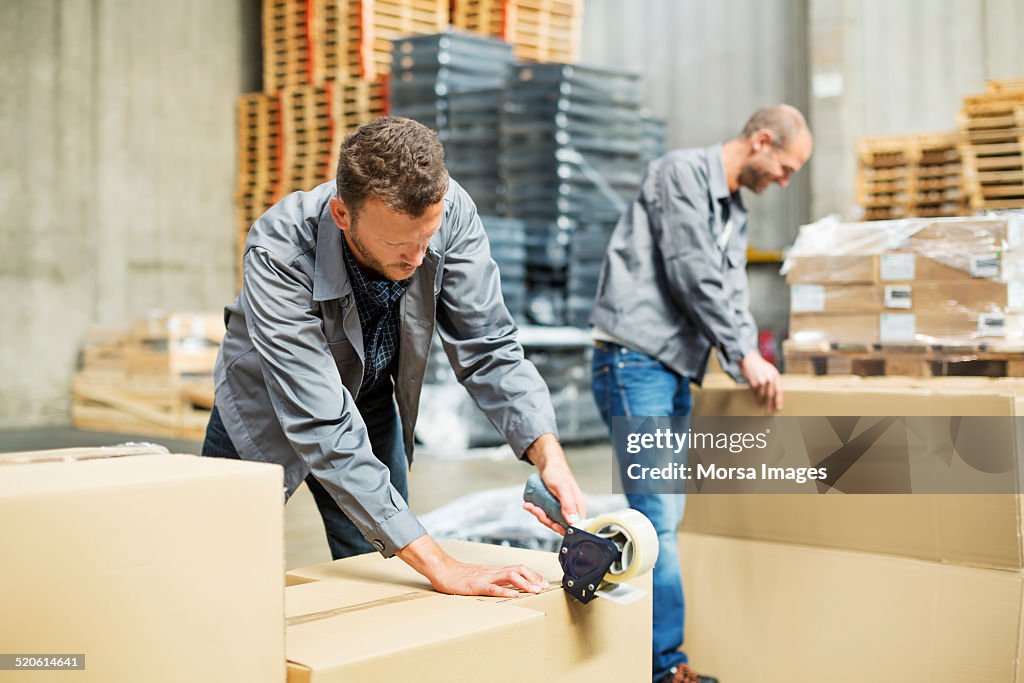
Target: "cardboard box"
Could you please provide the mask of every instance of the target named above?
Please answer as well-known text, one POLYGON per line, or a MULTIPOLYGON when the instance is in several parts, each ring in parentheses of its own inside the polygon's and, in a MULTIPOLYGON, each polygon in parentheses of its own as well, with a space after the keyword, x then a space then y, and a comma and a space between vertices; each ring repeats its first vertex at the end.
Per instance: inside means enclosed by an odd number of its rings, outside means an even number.
MULTIPOLYGON (((632 584, 647 592, 643 598, 626 606, 599 598, 584 606, 570 597, 560 588, 561 573, 556 554, 447 540, 440 544, 454 557, 462 561, 502 566, 524 564, 544 575, 553 586, 539 595, 524 594, 514 599, 452 597, 435 594, 426 579, 400 561, 369 554, 289 571, 289 595, 311 590, 311 584, 299 581, 371 583, 379 593, 366 593, 370 603, 390 594, 427 596, 390 604, 395 619, 405 609, 437 606, 437 614, 443 614, 447 604, 456 602, 481 612, 479 618, 460 612, 460 618, 493 625, 498 613, 504 628, 522 633, 524 628, 541 634, 540 643, 527 646, 501 639, 502 646, 522 654, 515 663, 508 655, 499 662, 489 661, 489 677, 452 677, 452 666, 476 666, 467 658, 458 660, 464 642, 456 638, 440 639, 432 645, 430 667, 425 664, 416 668, 416 680, 505 680, 503 669, 520 677, 516 680, 553 680, 584 683, 602 680, 649 682, 651 675, 651 573, 641 576, 632 584), (525 620, 522 611, 544 616, 539 629, 533 620, 525 620), (521 666, 534 666, 530 676, 521 675, 521 666), (500 613, 513 609, 515 617, 500 613)), ((333 670, 343 671, 351 663, 345 651, 338 651, 331 660, 309 658, 309 639, 321 637, 290 623, 288 630, 289 680, 331 681, 326 672, 333 670)), ((382 631, 394 620, 380 611, 381 602, 360 610, 366 619, 373 619, 382 631)), ((435 617, 434 621, 443 635, 442 619, 435 617)), ((393 642, 396 651, 403 645, 393 642)))
POLYGON ((792 314, 832 313, 836 314, 897 312, 908 311, 939 314, 1012 310, 1020 311, 1024 303, 1024 283, 1017 281, 1007 283, 988 279, 947 281, 913 281, 872 285, 864 284, 794 284, 790 290, 790 310, 792 314))
POLYGON ((915 281, 969 281, 975 279, 1000 279, 1003 275, 1003 252, 936 254, 934 258, 911 251, 888 251, 880 254, 847 254, 792 257, 788 260, 790 268, 786 275, 786 282, 791 285, 801 283, 840 284, 870 284, 915 281))
POLYGON ((800 257, 792 257, 786 261, 791 265, 786 275, 787 284, 806 283, 817 283, 872 284, 878 281, 878 256, 871 254, 840 254, 800 257))
POLYGON ((889 310, 878 314, 864 313, 793 313, 790 317, 789 338, 799 343, 828 342, 833 343, 896 344, 916 342, 947 342, 1016 340, 1024 336, 1024 321, 1020 314, 958 308, 942 311, 889 310))
POLYGON ((279 683, 284 679, 283 584, 283 474, 279 466, 165 453, 145 449, 117 448, 6 454, 0 463, 0 536, 5 542, 0 567, 0 600, 6 616, 0 623, 0 640, 6 653, 85 654, 85 670, 70 672, 3 672, 4 681, 143 681, 161 683, 237 681, 279 683))
POLYGON ((417 680, 424 683, 447 683, 451 681, 489 681, 515 683, 535 678, 539 655, 544 650, 544 614, 511 606, 499 609, 483 608, 475 601, 389 583, 335 579, 292 586, 285 590, 287 627, 288 679, 289 683, 417 680), (508 656, 511 651, 522 652, 523 656, 508 656))
POLYGON ((680 535, 680 552, 687 598, 686 649, 697 670, 715 673, 721 680, 748 683, 860 683, 864 681, 935 681, 972 683, 1022 681, 1024 580, 1019 572, 961 567, 886 556, 685 533, 680 535))
MULTIPOLYGON (((1024 512, 1021 495, 943 494, 839 495, 756 495, 711 494, 689 496, 683 528, 690 532, 891 554, 972 566, 1019 570, 1024 568, 1024 512)), ((948 416, 952 415, 1013 416, 1022 414, 1023 381, 982 378, 878 378, 806 377, 783 375, 785 407, 780 416, 948 416)), ((763 415, 749 389, 722 378, 708 378, 694 396, 694 415, 763 415)))

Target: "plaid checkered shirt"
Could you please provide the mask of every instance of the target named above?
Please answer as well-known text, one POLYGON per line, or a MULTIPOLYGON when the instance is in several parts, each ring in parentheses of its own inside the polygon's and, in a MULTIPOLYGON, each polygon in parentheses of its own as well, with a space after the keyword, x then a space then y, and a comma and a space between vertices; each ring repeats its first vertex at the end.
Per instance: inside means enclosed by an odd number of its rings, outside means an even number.
POLYGON ((362 331, 365 360, 361 391, 373 385, 382 377, 397 354, 399 345, 399 303, 412 279, 397 281, 370 278, 359 265, 347 244, 347 240, 341 239, 345 265, 353 284, 353 292, 362 331))

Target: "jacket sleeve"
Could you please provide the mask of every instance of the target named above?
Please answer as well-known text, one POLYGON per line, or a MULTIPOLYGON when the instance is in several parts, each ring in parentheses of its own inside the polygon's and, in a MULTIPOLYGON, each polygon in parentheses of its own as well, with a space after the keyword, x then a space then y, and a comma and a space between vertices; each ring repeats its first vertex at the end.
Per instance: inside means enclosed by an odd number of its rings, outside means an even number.
POLYGON ((318 318, 312 308, 312 282, 265 249, 253 248, 246 253, 243 272, 246 323, 260 363, 276 416, 291 446, 369 542, 387 558, 426 532, 390 481, 388 469, 372 452, 366 427, 350 393, 343 384, 318 318))
POLYGON ((504 436, 519 458, 523 458, 526 450, 537 438, 546 433, 557 433, 556 419, 548 389, 534 365, 525 359, 523 348, 517 340, 518 331, 504 303, 500 288, 499 271, 491 256, 483 226, 472 200, 460 188, 453 200, 451 220, 453 228, 445 250, 441 288, 437 309, 437 329, 445 351, 458 379, 498 431, 504 436))
POLYGON ((707 181, 688 164, 669 164, 659 170, 649 191, 648 201, 656 205, 652 213, 652 227, 664 270, 667 289, 671 298, 678 308, 688 313, 694 322, 723 355, 723 366, 735 377, 738 372, 738 362, 753 348, 747 346, 749 334, 744 331, 745 317, 736 312, 746 297, 745 273, 740 274, 744 280, 741 291, 730 282, 726 255, 716 242, 711 226, 713 219, 709 205, 707 181))

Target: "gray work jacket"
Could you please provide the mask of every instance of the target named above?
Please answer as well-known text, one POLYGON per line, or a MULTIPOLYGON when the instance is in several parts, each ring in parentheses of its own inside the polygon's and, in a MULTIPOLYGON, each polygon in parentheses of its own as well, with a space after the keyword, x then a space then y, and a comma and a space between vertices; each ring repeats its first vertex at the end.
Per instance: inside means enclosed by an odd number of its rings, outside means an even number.
MULTIPOLYGON (((311 190, 288 195, 257 220, 248 235, 243 258, 243 288, 237 299, 225 308, 226 333, 215 368, 216 402, 229 435, 242 459, 280 463, 285 469, 286 495, 290 496, 311 471, 365 536, 386 558, 426 532, 390 483, 388 470, 373 454, 365 424, 355 405, 363 374, 364 352, 357 310, 341 249, 342 235, 327 206, 336 191, 332 182, 311 190)), ((517 330, 501 298, 498 271, 473 200, 452 180, 445 194, 442 223, 400 303, 400 338, 395 393, 407 456, 411 464, 420 390, 435 327, 458 379, 519 456, 542 434, 556 432, 554 412, 547 387, 517 341, 517 330)))
POLYGON ((746 353, 756 349, 757 329, 750 312, 746 272, 747 214, 737 193, 730 195, 724 173, 721 144, 709 147, 673 151, 649 163, 638 193, 617 224, 603 262, 598 292, 590 323, 627 346, 655 358, 679 374, 702 382, 711 346, 718 348, 723 369, 740 382, 739 362, 746 353), (727 209, 733 225, 728 231, 723 216, 727 209))

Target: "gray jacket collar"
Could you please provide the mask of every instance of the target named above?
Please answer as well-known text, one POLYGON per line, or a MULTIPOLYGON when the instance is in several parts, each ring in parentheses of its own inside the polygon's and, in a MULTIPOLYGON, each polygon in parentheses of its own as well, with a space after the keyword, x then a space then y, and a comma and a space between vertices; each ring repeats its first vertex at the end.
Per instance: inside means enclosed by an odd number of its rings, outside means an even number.
POLYGON ((745 210, 739 190, 730 194, 725 177, 723 154, 723 146, 720 142, 705 148, 709 167, 709 190, 716 201, 728 200, 745 210))
POLYGON ((318 222, 316 246, 316 256, 314 268, 313 300, 320 301, 339 299, 352 291, 351 281, 344 263, 341 240, 343 239, 342 232, 333 219, 330 210, 330 199, 323 206, 318 222))

